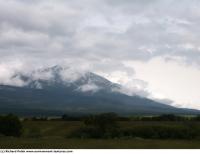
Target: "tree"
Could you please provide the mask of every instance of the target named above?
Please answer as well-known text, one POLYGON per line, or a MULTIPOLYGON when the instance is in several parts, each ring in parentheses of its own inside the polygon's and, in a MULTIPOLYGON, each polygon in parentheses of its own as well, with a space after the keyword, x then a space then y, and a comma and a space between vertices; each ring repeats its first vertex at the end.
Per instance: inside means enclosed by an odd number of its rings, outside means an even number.
POLYGON ((184 120, 184 117, 177 116, 173 114, 164 114, 162 115, 161 115, 157 117, 152 117, 152 120, 165 121, 179 121, 184 120))
POLYGON ((119 128, 117 121, 118 117, 117 114, 113 113, 102 113, 104 114, 97 115, 93 115, 86 118, 84 122, 85 124, 89 129, 88 133, 94 134, 91 136, 108 137, 116 136, 117 132, 118 127, 119 128))
POLYGON ((6 116, 1 116, 0 119, 0 133, 7 136, 12 136, 19 137, 22 133, 22 125, 18 117, 11 114, 10 114, 6 116))

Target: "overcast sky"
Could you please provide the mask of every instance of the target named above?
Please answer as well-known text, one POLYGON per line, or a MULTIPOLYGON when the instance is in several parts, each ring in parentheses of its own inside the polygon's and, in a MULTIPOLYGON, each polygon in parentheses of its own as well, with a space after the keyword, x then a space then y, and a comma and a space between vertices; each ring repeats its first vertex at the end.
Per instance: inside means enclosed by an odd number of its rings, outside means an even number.
POLYGON ((2 83, 6 81, 13 71, 20 70, 31 70, 40 67, 57 65, 57 64, 83 70, 89 70, 102 75, 112 81, 122 84, 130 90, 147 93, 149 98, 166 99, 173 100, 173 105, 200 109, 200 41, 200 0, 94 0, 0 0, 0 82, 2 83))

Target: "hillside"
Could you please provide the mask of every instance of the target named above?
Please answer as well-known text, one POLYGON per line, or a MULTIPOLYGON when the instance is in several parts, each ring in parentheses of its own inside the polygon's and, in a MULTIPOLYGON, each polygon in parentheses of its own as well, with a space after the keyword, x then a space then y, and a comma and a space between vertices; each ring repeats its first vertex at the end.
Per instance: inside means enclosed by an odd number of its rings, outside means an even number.
POLYGON ((200 113, 198 110, 193 110, 187 109, 177 108, 152 100, 135 95, 136 96, 129 96, 120 92, 121 86, 117 84, 113 83, 106 79, 100 76, 90 72, 87 72, 83 74, 78 74, 79 76, 72 80, 68 77, 63 78, 62 74, 65 69, 61 67, 55 66, 57 67, 48 68, 44 70, 40 70, 28 75, 26 75, 19 73, 12 77, 17 78, 23 80, 25 84, 23 86, 1 85, 0 88, 0 113, 13 113, 25 115, 59 115, 63 113, 78 114, 85 114, 107 112, 115 112, 119 114, 127 115, 138 114, 144 114, 148 115, 169 113, 180 114, 196 114, 200 113), (41 77, 34 77, 37 75, 34 75, 39 73, 41 77), (50 77, 45 76, 43 75, 49 73, 50 77))

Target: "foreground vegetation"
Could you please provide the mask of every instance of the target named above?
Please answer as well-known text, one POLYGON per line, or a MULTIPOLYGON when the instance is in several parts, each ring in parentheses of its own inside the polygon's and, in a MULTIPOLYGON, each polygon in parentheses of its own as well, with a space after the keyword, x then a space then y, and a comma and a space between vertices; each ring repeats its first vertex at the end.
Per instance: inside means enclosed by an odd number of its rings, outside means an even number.
POLYGON ((138 138, 134 139, 70 139, 62 137, 50 136, 49 137, 33 138, 12 138, 8 137, 4 138, 0 138, 0 147, 3 148, 29 148, 34 148, 38 149, 47 148, 60 149, 58 148, 67 149, 184 149, 199 149, 200 147, 200 141, 194 140, 193 141, 189 140, 162 140, 152 139, 154 140, 146 139, 142 139, 138 138))
POLYGON ((200 122, 198 117, 179 117, 172 115, 165 115, 154 117, 133 117, 129 118, 119 117, 116 114, 110 113, 89 116, 87 117, 70 117, 65 115, 60 119, 35 118, 37 117, 21 120, 19 125, 19 119, 12 115, 5 116, 0 118, 0 129, 3 123, 8 126, 17 124, 18 127, 12 127, 16 129, 9 130, 10 134, 0 133, 0 148, 143 148, 200 148, 200 122), (11 131, 17 131, 17 135, 11 131), (11 118, 12 123, 8 122, 11 118))

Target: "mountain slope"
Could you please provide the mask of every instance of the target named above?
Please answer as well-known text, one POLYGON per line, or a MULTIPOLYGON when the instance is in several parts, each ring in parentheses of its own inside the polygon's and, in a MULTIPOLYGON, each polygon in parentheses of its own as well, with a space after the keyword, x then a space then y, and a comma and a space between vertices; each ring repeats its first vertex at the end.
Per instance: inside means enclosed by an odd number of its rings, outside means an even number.
POLYGON ((183 109, 177 108, 167 105, 148 99, 137 96, 130 96, 123 94, 119 92, 121 86, 113 83, 102 77, 90 72, 87 72, 83 74, 75 74, 64 68, 56 66, 48 69, 42 70, 26 75, 19 73, 12 77, 14 78, 18 78, 24 81, 24 86, 20 87, 4 85, 0 85, 0 112, 3 113, 14 112, 14 113, 30 115, 40 114, 47 115, 55 115, 64 113, 79 114, 84 114, 106 112, 115 112, 119 114, 127 115, 134 114, 146 114, 150 115, 155 114, 171 113, 180 114, 196 114, 200 113, 199 111, 195 110, 183 109), (68 73, 63 75, 63 72, 68 73))

